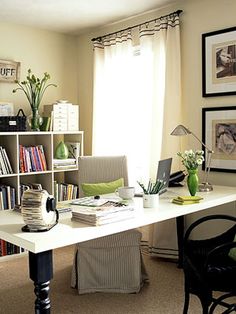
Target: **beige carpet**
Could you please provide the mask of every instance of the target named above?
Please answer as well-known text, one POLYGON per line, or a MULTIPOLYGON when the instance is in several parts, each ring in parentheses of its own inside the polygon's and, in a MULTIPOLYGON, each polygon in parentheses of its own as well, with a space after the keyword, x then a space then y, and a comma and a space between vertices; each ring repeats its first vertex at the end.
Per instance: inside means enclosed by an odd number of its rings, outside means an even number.
MULTIPOLYGON (((51 290, 50 295, 52 308, 51 313, 56 314, 78 313, 81 314, 149 314, 181 314, 182 310, 184 297, 183 292, 183 277, 182 270, 177 268, 176 264, 171 262, 167 262, 160 259, 154 259, 144 255, 144 259, 150 279, 150 283, 144 286, 139 294, 106 294, 102 293, 82 295, 78 295, 76 290, 70 288, 70 278, 74 247, 70 246, 65 248, 54 250, 54 276, 50 286, 51 290)), ((30 314, 34 313, 34 303, 35 297, 33 291, 33 282, 29 279, 28 272, 28 255, 23 257, 2 262, 0 262, 0 314, 30 314)), ((189 314, 201 314, 201 307, 199 301, 195 296, 191 297, 189 314)))

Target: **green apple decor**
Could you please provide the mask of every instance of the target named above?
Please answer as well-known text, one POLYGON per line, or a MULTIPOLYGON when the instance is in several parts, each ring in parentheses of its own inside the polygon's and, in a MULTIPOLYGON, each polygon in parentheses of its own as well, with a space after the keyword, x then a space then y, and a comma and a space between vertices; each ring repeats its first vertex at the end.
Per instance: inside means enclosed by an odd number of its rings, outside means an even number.
POLYGON ((66 145, 62 140, 57 146, 55 152, 55 157, 58 159, 67 159, 69 155, 69 151, 67 146, 66 145))

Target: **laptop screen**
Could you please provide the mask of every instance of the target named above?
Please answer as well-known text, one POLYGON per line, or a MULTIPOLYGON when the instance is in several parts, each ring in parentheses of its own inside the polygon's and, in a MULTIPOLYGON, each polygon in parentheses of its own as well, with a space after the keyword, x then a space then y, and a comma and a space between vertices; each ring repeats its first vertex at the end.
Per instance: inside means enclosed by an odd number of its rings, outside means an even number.
POLYGON ((166 191, 169 183, 170 174, 171 170, 172 158, 167 158, 169 159, 164 159, 159 161, 158 164, 158 166, 156 180, 161 180, 165 182, 164 186, 161 192, 162 193, 166 191))

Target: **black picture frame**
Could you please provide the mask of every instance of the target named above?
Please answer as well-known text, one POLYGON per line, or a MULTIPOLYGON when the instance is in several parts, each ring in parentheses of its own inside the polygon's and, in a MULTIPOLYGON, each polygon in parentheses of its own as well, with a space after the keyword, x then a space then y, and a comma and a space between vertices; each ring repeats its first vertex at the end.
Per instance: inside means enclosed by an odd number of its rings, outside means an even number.
MULTIPOLYGON (((202 141, 208 149, 213 150, 211 159, 210 171, 229 172, 236 173, 236 106, 231 106, 229 107, 220 107, 202 108, 202 141)), ((207 160, 207 150, 203 146, 202 149, 204 152, 205 160, 207 160)), ((202 167, 204 171, 206 166, 204 161, 202 167)))
POLYGON ((236 95, 236 27, 232 27, 224 29, 203 34, 202 35, 202 97, 210 97, 232 95, 236 95))

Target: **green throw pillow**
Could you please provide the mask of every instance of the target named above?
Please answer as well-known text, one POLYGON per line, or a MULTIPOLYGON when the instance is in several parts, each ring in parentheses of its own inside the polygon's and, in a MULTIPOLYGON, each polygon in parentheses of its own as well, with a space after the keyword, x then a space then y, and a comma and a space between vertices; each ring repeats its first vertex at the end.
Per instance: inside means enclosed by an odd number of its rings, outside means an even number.
POLYGON ((114 181, 105 183, 98 183, 94 184, 86 183, 81 184, 81 187, 83 191, 85 196, 92 196, 104 194, 113 193, 115 192, 117 188, 124 186, 124 180, 125 179, 121 178, 114 181))
MULTIPOLYGON (((236 248, 231 248, 228 255, 229 255, 229 257, 236 261, 236 248)), ((235 234, 234 242, 236 242, 236 236, 235 234)))

